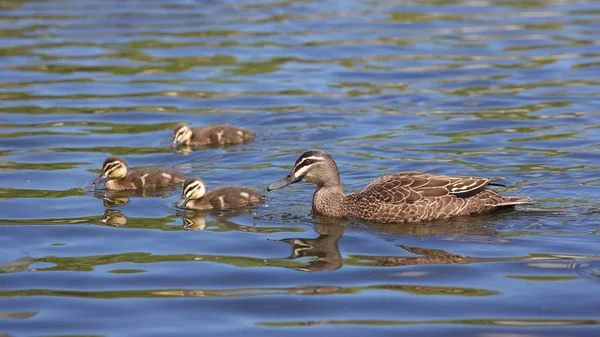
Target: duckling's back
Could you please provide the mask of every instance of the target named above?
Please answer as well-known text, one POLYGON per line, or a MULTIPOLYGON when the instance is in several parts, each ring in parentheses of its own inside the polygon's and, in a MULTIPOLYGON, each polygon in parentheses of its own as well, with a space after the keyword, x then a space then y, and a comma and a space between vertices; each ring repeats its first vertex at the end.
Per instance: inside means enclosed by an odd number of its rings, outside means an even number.
POLYGON ((203 203, 210 204, 211 208, 216 209, 229 209, 253 206, 261 202, 263 198, 258 192, 251 188, 243 186, 222 186, 208 191, 202 199, 203 203))
POLYGON ((246 128, 242 128, 226 124, 221 124, 198 129, 194 129, 192 145, 222 145, 241 144, 249 141, 255 138, 256 134, 246 128))
POLYGON ((184 181, 184 175, 173 169, 147 168, 136 168, 130 170, 124 178, 114 182, 123 188, 119 189, 138 189, 157 188, 170 186, 178 184, 184 181))

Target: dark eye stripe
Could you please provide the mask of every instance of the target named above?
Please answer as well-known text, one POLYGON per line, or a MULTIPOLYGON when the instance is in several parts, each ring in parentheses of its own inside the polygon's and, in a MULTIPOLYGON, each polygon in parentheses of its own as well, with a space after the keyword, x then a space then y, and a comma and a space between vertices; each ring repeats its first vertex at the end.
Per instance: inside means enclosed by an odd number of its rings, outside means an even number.
POLYGON ((319 157, 303 157, 298 159, 293 169, 294 173, 304 167, 311 165, 319 161, 322 161, 323 159, 319 157))
POLYGON ((107 171, 113 168, 115 168, 121 165, 121 163, 119 162, 112 162, 110 163, 105 166, 103 171, 107 171))
POLYGON ((195 189, 200 185, 200 182, 196 181, 195 181, 186 186, 184 190, 184 194, 186 195, 195 189))

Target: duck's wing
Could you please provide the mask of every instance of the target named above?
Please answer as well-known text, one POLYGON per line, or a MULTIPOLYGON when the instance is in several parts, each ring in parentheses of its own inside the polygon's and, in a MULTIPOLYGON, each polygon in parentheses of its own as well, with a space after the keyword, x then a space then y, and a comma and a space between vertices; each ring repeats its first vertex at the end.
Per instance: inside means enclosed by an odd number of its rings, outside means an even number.
POLYGON ((374 181, 370 184, 362 191, 353 195, 355 197, 366 198, 371 202, 379 202, 396 204, 401 203, 413 203, 425 199, 431 199, 452 196, 460 198, 469 198, 485 190, 487 186, 496 179, 481 178, 470 176, 449 176, 434 174, 430 174, 419 172, 404 172, 384 176, 374 181))

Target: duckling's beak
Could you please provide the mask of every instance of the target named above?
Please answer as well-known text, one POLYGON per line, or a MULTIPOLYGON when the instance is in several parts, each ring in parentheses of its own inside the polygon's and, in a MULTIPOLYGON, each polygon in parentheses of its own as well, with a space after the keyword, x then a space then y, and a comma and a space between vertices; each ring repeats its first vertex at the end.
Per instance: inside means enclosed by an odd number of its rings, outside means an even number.
POLYGON ((181 208, 185 208, 185 206, 189 200, 189 198, 184 195, 182 195, 178 201, 177 200, 176 207, 181 208))
POLYGON ((181 146, 182 142, 176 139, 173 139, 172 144, 172 146, 171 144, 172 148, 177 148, 180 144, 181 146))
POLYGON ((94 189, 96 185, 100 183, 105 181, 105 180, 109 178, 106 175, 102 174, 100 174, 94 181, 92 187, 92 189, 94 189))
POLYGON ((276 182, 275 182, 268 186, 267 191, 270 191, 282 188, 289 185, 293 184, 301 180, 300 178, 296 178, 290 173, 284 178, 276 182))

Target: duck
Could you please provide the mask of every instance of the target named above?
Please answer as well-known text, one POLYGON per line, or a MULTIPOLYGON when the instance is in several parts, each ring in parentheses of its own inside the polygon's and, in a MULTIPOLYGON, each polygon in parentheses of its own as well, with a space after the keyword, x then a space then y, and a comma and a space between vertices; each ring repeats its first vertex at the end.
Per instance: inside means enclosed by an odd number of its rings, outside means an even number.
POLYGON ((271 184, 266 190, 271 191, 302 181, 317 185, 312 200, 312 212, 334 218, 343 218, 350 217, 378 223, 401 223, 418 222, 462 216, 487 213, 521 204, 528 204, 533 202, 529 196, 503 196, 489 188, 489 186, 505 186, 494 181, 499 180, 470 176, 455 176, 418 172, 404 172, 385 175, 372 182, 361 191, 351 194, 345 195, 341 184, 339 170, 334 160, 327 152, 320 150, 311 150, 303 152, 296 161, 290 173, 282 179, 271 184))
POLYGON ((181 183, 185 180, 183 174, 173 169, 164 169, 152 167, 129 169, 127 162, 122 158, 118 156, 110 156, 104 162, 102 166, 102 173, 94 180, 92 188, 95 189, 96 185, 105 181, 105 188, 108 190, 126 190, 145 189, 158 188, 176 185, 181 183))
POLYGON ((264 197, 252 188, 241 186, 223 186, 207 191, 206 186, 201 178, 190 177, 186 179, 182 186, 182 194, 176 205, 179 208, 183 208, 199 210, 206 210, 211 209, 220 210, 240 208, 254 206, 261 202, 264 197))
POLYGON ((192 129, 187 123, 179 123, 174 126, 172 134, 172 147, 177 147, 181 145, 194 146, 220 146, 246 143, 252 140, 256 137, 256 134, 246 128, 242 128, 226 124, 221 124, 192 129))

